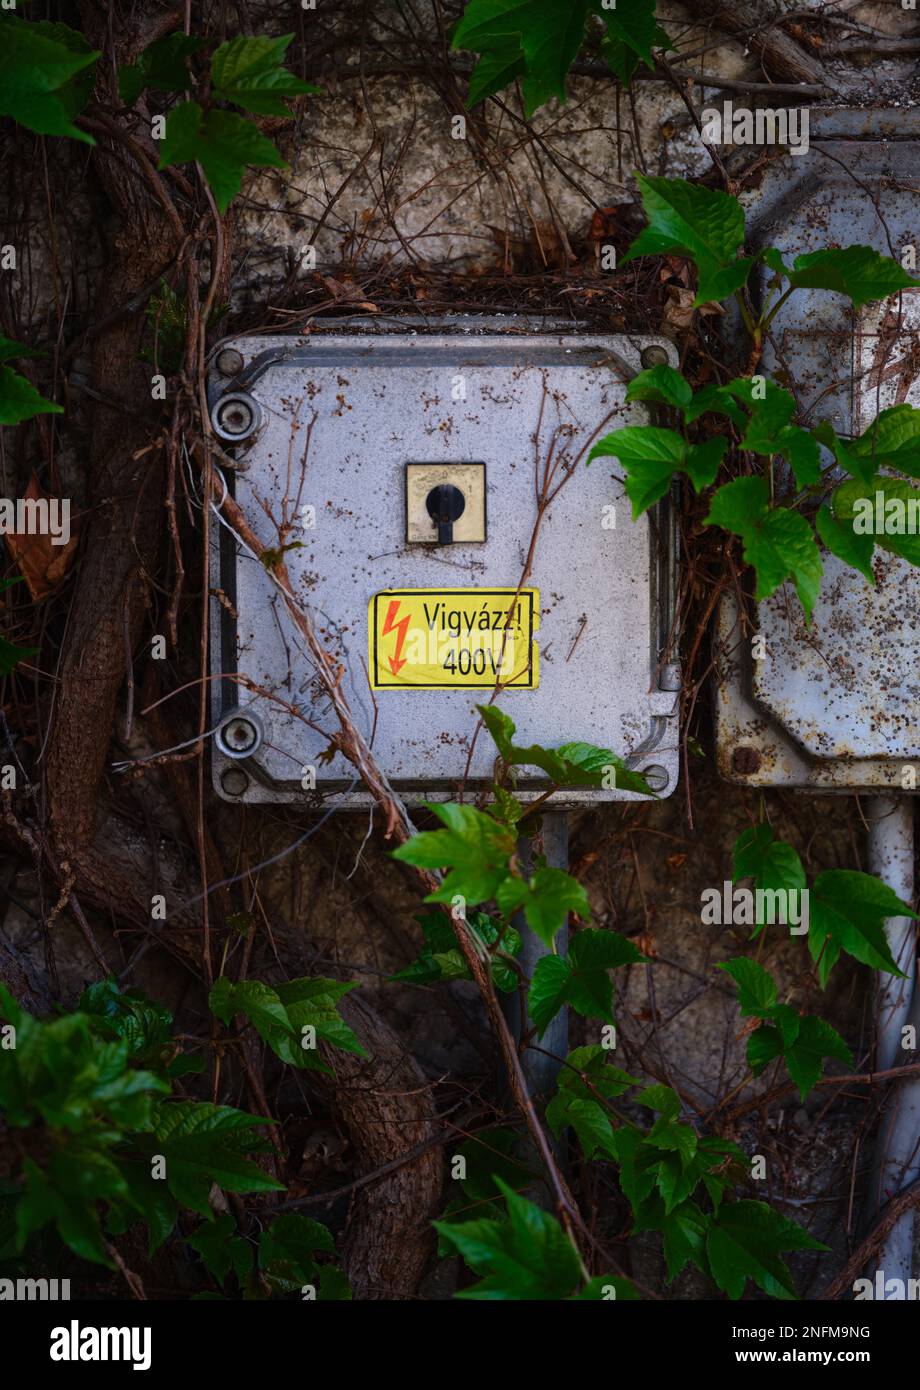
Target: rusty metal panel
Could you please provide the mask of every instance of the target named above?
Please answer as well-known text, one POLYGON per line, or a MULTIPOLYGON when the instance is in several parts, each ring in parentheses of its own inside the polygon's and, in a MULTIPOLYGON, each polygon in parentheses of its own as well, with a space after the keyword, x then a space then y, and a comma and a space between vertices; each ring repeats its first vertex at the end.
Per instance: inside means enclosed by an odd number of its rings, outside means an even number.
MULTIPOLYGON (((295 592, 340 663, 346 695, 381 767, 409 804, 446 797, 466 774, 474 787, 488 780, 495 750, 483 732, 471 749, 475 704, 489 700, 490 689, 370 689, 367 672, 369 602, 390 590, 513 590, 522 578, 536 516, 535 471, 554 450, 566 480, 542 521, 526 586, 539 592, 539 685, 503 690, 498 703, 517 723, 519 740, 552 746, 578 739, 609 747, 643 769, 653 765, 655 789, 667 795, 677 782, 676 666, 659 667, 672 616, 673 564, 668 509, 633 524, 616 461, 575 462, 590 440, 623 423, 648 419, 645 407, 625 404, 625 387, 651 340, 557 333, 487 332, 462 320, 451 332, 317 333, 301 338, 244 338, 222 345, 209 381, 211 412, 228 449, 237 434, 236 467, 225 475, 264 546, 278 546, 277 519, 313 507, 315 525, 289 533, 285 557, 295 592), (407 539, 406 465, 485 464, 486 540, 477 543, 417 544, 407 539)), ((303 768, 316 768, 316 791, 349 808, 369 804, 350 766, 337 751, 323 763, 336 723, 268 572, 217 526, 220 542, 214 549, 211 584, 225 599, 214 603, 212 653, 215 728, 214 785, 226 796, 254 801, 315 800, 302 781, 303 768), (226 730, 227 713, 238 705, 254 717, 258 748, 244 724, 226 730)), ((561 806, 629 796, 613 788, 567 793, 561 806)), ((520 787, 531 797, 541 790, 540 774, 524 769, 520 787)))
MULTIPOLYGON (((724 680, 717 694, 718 754, 723 776, 752 785, 777 785, 844 790, 902 786, 902 768, 920 761, 920 574, 910 563, 877 548, 874 561, 876 588, 832 556, 825 555, 825 578, 810 628, 788 585, 756 608, 756 631, 764 642, 755 649, 750 631, 742 635, 734 598, 723 604, 717 640, 724 680)), ((825 245, 866 244, 899 257, 905 244, 920 245, 920 205, 916 181, 920 160, 920 124, 915 113, 817 112, 808 157, 774 161, 747 209, 752 245, 776 245, 787 258, 825 245)), ((842 296, 817 291, 798 291, 774 322, 775 350, 765 353, 764 368, 774 377, 790 373, 808 424, 827 418, 841 434, 861 434, 883 407, 904 401, 920 407, 920 305, 915 294, 855 312, 842 296)))

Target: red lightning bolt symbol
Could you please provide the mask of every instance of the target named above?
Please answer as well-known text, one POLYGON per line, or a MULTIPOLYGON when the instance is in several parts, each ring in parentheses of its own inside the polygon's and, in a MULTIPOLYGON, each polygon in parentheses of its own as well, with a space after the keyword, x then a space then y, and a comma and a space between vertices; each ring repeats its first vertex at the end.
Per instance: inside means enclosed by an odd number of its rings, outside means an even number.
POLYGON ((393 675, 398 674, 402 666, 406 663, 405 659, 400 659, 400 655, 403 648, 410 619, 409 614, 396 623, 396 616, 400 607, 400 600, 392 600, 389 604, 381 635, 385 636, 394 631, 398 634, 394 656, 389 658, 389 662, 393 675))

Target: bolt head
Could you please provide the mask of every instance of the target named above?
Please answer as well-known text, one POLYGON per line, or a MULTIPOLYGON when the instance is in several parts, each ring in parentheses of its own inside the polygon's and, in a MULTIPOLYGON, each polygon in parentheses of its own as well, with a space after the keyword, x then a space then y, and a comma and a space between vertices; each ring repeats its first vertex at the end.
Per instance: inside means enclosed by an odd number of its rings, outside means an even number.
POLYGON ((756 748, 746 745, 741 745, 734 749, 732 756, 732 765, 733 771, 740 775, 751 775, 759 771, 762 763, 762 755, 756 748))
POLYGON ((650 345, 641 351, 640 360, 643 368, 648 369, 657 366, 667 365, 669 360, 667 351, 661 345, 650 345))
POLYGON ((252 721, 242 716, 236 716, 228 721, 223 727, 221 733, 222 741, 227 748, 238 755, 242 755, 256 747, 259 737, 258 729, 252 721))
POLYGON ((252 412, 246 403, 235 398, 219 406, 217 414, 217 422, 223 431, 230 435, 237 436, 245 435, 252 424, 252 412))
POLYGON ((243 369, 244 361, 242 355, 238 350, 230 348, 220 350, 216 358, 216 367, 221 374, 228 377, 236 376, 243 369))
POLYGON ((221 775, 221 788, 227 796, 241 797, 247 790, 249 783, 249 778, 241 768, 231 767, 225 769, 221 775))
POLYGON ((645 779, 651 791, 658 793, 662 791, 668 786, 669 776, 667 769, 661 765, 653 764, 641 769, 641 774, 645 779))

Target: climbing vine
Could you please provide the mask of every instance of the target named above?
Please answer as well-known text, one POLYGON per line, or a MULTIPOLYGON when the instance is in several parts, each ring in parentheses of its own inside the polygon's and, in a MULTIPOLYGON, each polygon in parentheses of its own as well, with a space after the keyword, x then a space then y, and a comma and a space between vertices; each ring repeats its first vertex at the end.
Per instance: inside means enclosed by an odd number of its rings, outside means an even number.
MULTIPOLYGON (((670 1084, 648 1084, 617 1067, 613 972, 656 968, 643 943, 596 924, 580 878, 536 858, 524 868, 518 842, 539 835, 541 808, 561 789, 595 787, 653 797, 645 778, 612 750, 574 741, 553 749, 515 743, 515 723, 493 702, 477 711, 496 752, 494 782, 481 803, 435 802, 427 808, 440 827, 415 833, 353 728, 327 662, 324 687, 342 720, 341 744, 383 808, 396 862, 410 867, 424 896, 421 952, 392 979, 426 989, 472 979, 484 997, 513 1081, 515 1126, 488 1124, 459 1146, 459 1194, 432 1221, 442 1255, 461 1255, 473 1277, 459 1298, 598 1300, 641 1298, 641 1281, 626 1276, 581 1216, 546 1133, 615 1180, 630 1212, 629 1236, 658 1235, 671 1282, 692 1263, 712 1288, 736 1300, 753 1284, 772 1298, 796 1296, 787 1254, 827 1248, 752 1192, 751 1157, 723 1127, 718 1105, 703 1116, 670 1084), (556 1088, 539 1108, 523 1088, 516 1061, 566 1008, 591 1024, 597 1039, 562 1057, 556 1088), (529 1021, 519 1041, 503 1025, 496 994, 521 993, 529 1021), (549 787, 534 803, 516 795, 516 769, 540 771, 549 787), (529 977, 519 961, 524 930, 548 948, 529 977), (564 955, 555 951, 556 936, 571 917, 577 925, 564 955), (549 1177, 551 1202, 533 1200, 535 1185, 549 1177)), ((123 1270, 117 1240, 140 1224, 150 1257, 169 1245, 193 1251, 200 1297, 350 1297, 327 1226, 291 1209, 254 1223, 238 1198, 273 1201, 286 1189, 267 1098, 246 1073, 262 1114, 216 1103, 222 1066, 247 1068, 253 1032, 280 1066, 335 1082, 337 1063, 370 1056, 344 1012, 353 985, 315 973, 274 981, 225 974, 230 944, 253 938, 253 917, 229 915, 220 967, 197 939, 185 957, 202 956, 210 1017, 191 1049, 174 1035, 170 1011, 106 977, 85 989, 75 1009, 38 1017, 0 987, 0 1105, 3 1139, 14 1138, 0 1187, 0 1265, 18 1267, 52 1239, 80 1260, 123 1270), (215 1101, 193 1098, 194 1079, 209 1069, 215 1101)), ((875 544, 919 564, 916 536, 861 527, 868 506, 912 503, 920 470, 920 412, 905 404, 886 408, 856 440, 800 419, 792 391, 756 372, 776 314, 799 288, 844 295, 857 308, 919 285, 898 262, 865 246, 831 247, 786 261, 774 248, 745 254, 745 215, 736 197, 697 183, 635 174, 647 223, 620 263, 661 255, 689 259, 696 275, 695 307, 730 300, 751 338, 746 372, 702 387, 669 365, 642 370, 629 384, 626 400, 652 405, 662 421, 616 429, 595 443, 588 459, 618 459, 636 520, 684 479, 709 505, 705 523, 738 538, 760 600, 791 579, 808 619, 821 589, 823 547, 872 582, 875 544), (754 306, 753 274, 765 277, 764 303, 754 306)), ((223 476, 199 396, 207 330, 220 312, 221 238, 247 168, 283 169, 283 155, 253 117, 286 119, 293 101, 322 92, 285 66, 292 35, 212 40, 179 31, 161 35, 117 67, 117 102, 94 100, 102 56, 76 28, 0 13, 0 112, 30 131, 92 147, 114 140, 178 236, 172 259, 184 269, 185 293, 158 273, 141 298, 156 343, 150 362, 171 375, 159 428, 172 471, 194 464, 208 500, 223 476)), ((671 47, 650 0, 610 7, 602 0, 471 0, 450 37, 454 49, 479 54, 467 93, 470 108, 520 81, 525 118, 551 98, 565 99, 568 72, 586 43, 624 86, 671 47)), ((733 879, 763 891, 808 892, 807 950, 820 988, 842 956, 897 976, 882 922, 912 910, 871 874, 826 869, 809 885, 797 853, 761 818, 734 844, 733 879)), ((849 1043, 822 1017, 794 1009, 760 961, 746 955, 720 963, 748 1032, 746 1083, 776 1063, 803 1101, 821 1080, 827 1061, 853 1066, 849 1043)), ((13 426, 64 413, 11 364, 40 360, 39 350, 5 337, 0 340, 0 424, 13 426)), ((58 857, 62 909, 94 875, 66 853, 58 857)), ((257 554, 293 611, 282 548, 257 554)), ((0 638, 0 672, 7 676, 37 650, 0 638)), ((224 486, 221 515, 245 540, 249 535, 224 486)), ((299 613, 301 637, 317 640, 308 615, 299 613)))

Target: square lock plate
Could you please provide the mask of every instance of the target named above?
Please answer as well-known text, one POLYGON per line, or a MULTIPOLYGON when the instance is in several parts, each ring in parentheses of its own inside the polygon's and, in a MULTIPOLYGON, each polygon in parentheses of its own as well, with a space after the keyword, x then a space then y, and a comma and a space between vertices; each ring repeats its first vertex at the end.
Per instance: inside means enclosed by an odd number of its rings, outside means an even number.
MULTIPOLYGON (((626 385, 653 339, 522 331, 520 322, 440 321, 436 331, 317 332, 303 338, 242 338, 222 345, 208 383, 212 419, 221 434, 221 403, 230 402, 232 429, 248 411, 252 430, 235 447, 236 469, 225 469, 226 482, 265 547, 278 547, 281 521, 290 581, 341 672, 342 688, 382 770, 409 805, 451 797, 464 777, 472 791, 489 781, 496 753, 474 713, 494 692, 496 661, 507 685, 496 702, 517 724, 517 741, 551 746, 580 740, 611 749, 642 770, 653 765, 655 790, 666 796, 678 782, 677 667, 663 662, 673 619, 674 569, 673 520, 666 502, 634 524, 615 459, 584 460, 592 443, 617 425, 648 420, 647 406, 625 403, 626 385), (425 503, 431 488, 446 479, 462 490, 466 504, 449 544, 441 544, 425 503), (540 479, 549 467, 553 494, 537 525, 540 479)), ((245 727, 214 740, 214 786, 231 799, 313 802, 331 794, 341 808, 367 807, 369 799, 348 762, 330 744, 337 722, 271 576, 223 525, 214 527, 212 658, 215 727, 237 706, 254 716, 261 742, 249 749, 245 727)), ((631 797, 613 787, 566 792, 559 806, 631 797)), ((525 800, 539 795, 547 783, 537 769, 523 768, 518 787, 525 800)), ((669 361, 677 362, 673 345, 661 343, 669 361)))
POLYGON ((464 499, 463 511, 453 524, 453 543, 473 543, 486 541, 486 469, 484 463, 431 463, 411 462, 406 465, 406 538, 409 543, 438 543, 438 528, 428 506, 428 499, 433 489, 443 485, 456 487, 464 499))

